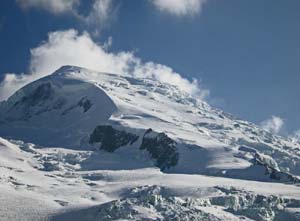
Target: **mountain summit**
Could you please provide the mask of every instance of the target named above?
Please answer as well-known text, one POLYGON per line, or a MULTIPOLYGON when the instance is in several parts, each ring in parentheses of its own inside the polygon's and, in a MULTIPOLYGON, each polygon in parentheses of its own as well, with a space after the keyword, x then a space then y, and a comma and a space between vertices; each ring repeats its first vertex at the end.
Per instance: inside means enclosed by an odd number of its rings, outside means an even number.
MULTIPOLYGON (((244 215, 247 220, 256 220, 254 206, 249 200, 256 201, 258 196, 248 191, 264 192, 260 189, 242 190, 246 185, 240 182, 258 181, 290 184, 292 189, 285 192, 293 192, 294 185, 299 182, 300 169, 300 144, 282 137, 273 135, 251 123, 236 118, 210 106, 204 101, 193 97, 175 86, 146 78, 135 78, 99 72, 72 66, 63 66, 52 74, 29 84, 19 90, 5 101, 0 103, 0 134, 3 138, 0 144, 5 147, 3 156, 13 157, 17 155, 30 171, 37 171, 38 176, 46 174, 56 177, 54 180, 59 180, 59 176, 68 182, 67 175, 79 183, 89 179, 89 191, 96 191, 95 186, 99 186, 101 182, 110 182, 124 180, 132 189, 116 201, 112 201, 113 197, 107 192, 116 190, 106 190, 107 204, 101 205, 95 217, 109 217, 105 221, 114 216, 116 220, 130 217, 134 220, 138 220, 145 215, 155 218, 146 220, 163 220, 156 217, 170 219, 168 211, 173 212, 177 220, 182 220, 181 215, 194 216, 196 220, 220 220, 239 214, 244 215), (217 178, 210 178, 213 185, 204 188, 205 194, 196 193, 193 199, 171 197, 180 185, 176 179, 181 177, 191 181, 196 188, 198 181, 207 181, 207 175, 217 178), (138 187, 134 189, 132 185, 133 179, 124 179, 126 171, 131 171, 133 177, 142 182, 145 178, 142 171, 146 171, 156 186, 138 187), (210 205, 229 207, 228 211, 218 208, 219 215, 211 216, 214 212, 203 209, 193 214, 191 204, 187 209, 188 202, 203 208, 210 205), (226 204, 226 196, 242 197, 249 207, 245 208, 241 205, 226 204), (165 179, 168 175, 174 183, 163 182, 167 187, 158 186, 154 178, 165 179), (215 183, 224 181, 227 188, 223 187, 215 183), (190 178, 188 174, 198 174, 199 178, 190 178), (115 207, 119 209, 116 215, 111 209, 115 207), (207 202, 194 199, 196 195, 207 202), (156 199, 150 200, 153 196, 161 197, 156 199), (236 190, 227 187, 235 186, 236 190), (175 210, 181 211, 178 215, 175 210), (219 196, 220 191, 224 196, 219 196), (126 206, 127 210, 122 211, 126 206)), ((274 220, 279 213, 276 208, 279 203, 267 194, 262 199, 274 203, 259 206, 269 209, 271 218, 259 211, 260 220, 274 220)), ((65 207, 73 198, 65 194, 65 199, 56 202, 65 207)), ((85 203, 98 205, 106 200, 94 198, 91 203, 87 198, 85 203)), ((49 185, 53 180, 48 180, 46 186, 48 196, 52 194, 49 185)), ((12 162, 5 159, 7 169, 12 162)), ((85 204, 76 197, 75 202, 85 204)), ((42 194, 38 187, 35 194, 42 194)), ((80 214, 90 213, 83 209, 80 214)), ((285 217, 295 215, 283 213, 285 217)), ((290 204, 281 204, 284 208, 290 204)), ((62 216, 74 216, 67 213, 62 216)), ((270 184, 276 190, 276 185, 270 184)), ((81 190, 85 189, 78 184, 81 190)))

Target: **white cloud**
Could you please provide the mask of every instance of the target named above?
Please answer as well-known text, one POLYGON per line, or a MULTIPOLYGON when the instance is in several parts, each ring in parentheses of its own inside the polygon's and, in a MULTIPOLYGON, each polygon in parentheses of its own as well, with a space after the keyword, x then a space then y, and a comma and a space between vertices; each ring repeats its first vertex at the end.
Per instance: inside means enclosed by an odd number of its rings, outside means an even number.
POLYGON ((83 19, 85 19, 87 23, 89 23, 93 25, 96 23, 97 24, 102 24, 107 21, 110 16, 112 12, 112 0, 95 0, 89 15, 88 16, 83 19))
POLYGON ((105 27, 106 27, 116 18, 116 14, 118 7, 115 7, 112 0, 94 0, 92 7, 88 15, 84 16, 80 14, 77 10, 76 14, 80 21, 87 26, 87 28, 91 29, 92 31, 91 33, 96 36, 100 35, 100 30, 105 27))
POLYGON ((48 11, 54 14, 59 14, 67 12, 71 12, 74 10, 75 10, 79 3, 79 0, 16 0, 19 5, 24 9, 35 8, 40 8, 48 11))
POLYGON ((16 89, 18 89, 25 85, 27 82, 31 81, 31 75, 26 75, 22 74, 18 75, 11 73, 6 73, 4 79, 0 84, 0 101, 4 100, 5 99, 16 91, 16 89))
POLYGON ((78 6, 81 4, 86 4, 86 1, 82 0, 16 0, 19 5, 24 9, 36 8, 45 10, 56 15, 61 14, 71 14, 77 19, 89 28, 92 28, 94 34, 99 34, 99 30, 104 27, 108 25, 115 16, 118 7, 113 7, 113 0, 93 0, 91 3, 91 8, 87 15, 83 15, 80 11, 78 6))
POLYGON ((206 0, 151 0, 155 7, 162 11, 167 12, 173 15, 181 16, 188 15, 193 15, 198 13, 202 11, 201 10, 206 0))
POLYGON ((6 75, 5 79, 0 85, 1 99, 5 99, 18 89, 31 81, 50 74, 63 65, 74 65, 96 70, 103 72, 115 73, 125 75, 139 77, 149 77, 178 86, 182 90, 199 97, 203 99, 208 95, 209 91, 207 90, 203 90, 199 87, 199 83, 195 80, 191 82, 174 71, 170 67, 152 62, 144 62, 139 58, 134 55, 134 53, 125 51, 114 53, 107 51, 106 46, 95 43, 91 38, 89 34, 85 32, 80 34, 75 30, 70 30, 53 32, 49 34, 48 41, 44 42, 39 46, 31 50, 30 70, 31 74, 18 76, 13 74, 6 75))
POLYGON ((266 120, 262 122, 261 123, 261 127, 265 130, 271 133, 278 134, 282 129, 284 125, 284 123, 283 119, 280 119, 282 118, 276 116, 272 116, 271 118, 266 120))

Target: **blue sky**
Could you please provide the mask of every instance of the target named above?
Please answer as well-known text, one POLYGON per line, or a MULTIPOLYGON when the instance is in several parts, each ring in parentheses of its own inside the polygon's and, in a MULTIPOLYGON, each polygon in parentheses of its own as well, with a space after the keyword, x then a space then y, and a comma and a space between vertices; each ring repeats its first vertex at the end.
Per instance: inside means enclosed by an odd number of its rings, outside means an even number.
MULTIPOLYGON (((38 63, 46 63, 44 59, 49 59, 49 54, 43 54, 47 47, 54 47, 52 43, 47 45, 49 34, 55 32, 61 33, 71 29, 78 31, 72 39, 85 33, 89 36, 87 40, 99 45, 118 59, 120 57, 118 53, 127 52, 144 62, 151 62, 163 64, 190 81, 194 78, 200 82, 201 90, 209 91, 210 95, 206 98, 209 103, 237 116, 253 122, 259 123, 274 116, 280 117, 284 122, 280 127, 280 133, 292 133, 300 128, 300 61, 300 31, 299 27, 300 15, 300 1, 296 0, 205 0, 84 0, 70 0, 60 4, 61 0, 57 0, 57 5, 50 3, 56 1, 38 0, 1 0, 0 7, 0 79, 3 80, 6 73, 15 73, 14 77, 23 73, 30 74, 34 71, 46 72, 51 69, 52 56, 47 67, 41 65, 37 67, 33 65, 33 59, 38 63), (40 48, 33 53, 31 49, 40 48), (96 1, 99 7, 95 8, 96 1)), ((10 85, 14 84, 13 80, 10 85)))

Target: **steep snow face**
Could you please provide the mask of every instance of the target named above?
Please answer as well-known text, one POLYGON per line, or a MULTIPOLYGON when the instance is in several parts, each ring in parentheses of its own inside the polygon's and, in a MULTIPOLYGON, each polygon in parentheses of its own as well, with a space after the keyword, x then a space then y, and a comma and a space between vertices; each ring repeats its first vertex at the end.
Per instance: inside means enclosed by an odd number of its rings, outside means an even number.
POLYGON ((73 68, 67 70, 66 76, 76 79, 93 83, 105 91, 118 107, 118 111, 113 114, 110 118, 110 124, 115 125, 121 125, 127 129, 146 129, 151 128, 157 132, 162 132, 166 134, 172 139, 176 141, 179 149, 179 160, 177 165, 173 172, 194 173, 208 173, 212 175, 219 175, 226 174, 226 176, 241 177, 245 174, 263 180, 269 179, 268 171, 261 165, 258 165, 254 162, 258 153, 262 155, 269 156, 275 161, 280 171, 300 175, 300 143, 294 142, 271 134, 248 122, 236 118, 217 109, 211 107, 203 101, 192 97, 174 86, 163 83, 150 79, 138 79, 109 74, 95 72, 84 69, 79 69, 73 68))
POLYGON ((194 98, 174 86, 149 79, 140 79, 121 76, 113 74, 101 73, 77 67, 65 66, 58 70, 53 74, 26 86, 0 105, 0 136, 20 139, 46 146, 53 146, 83 149, 103 149, 113 153, 118 156, 124 155, 133 155, 131 160, 135 162, 138 168, 149 166, 161 166, 166 172, 179 173, 206 174, 229 177, 265 181, 298 182, 296 175, 300 175, 300 144, 271 134, 248 122, 236 118, 219 110, 213 108, 203 101, 194 98), (111 126, 109 137, 115 139, 100 139, 96 143, 90 142, 93 131, 97 128, 108 128, 107 124, 111 126), (144 137, 151 141, 147 148, 141 148, 144 137), (161 157, 162 154, 175 156, 171 158, 161 157), (145 133, 151 128, 153 132, 145 133))
POLYGON ((88 139, 90 131, 94 129, 99 123, 105 123, 109 118, 117 109, 112 100, 108 97, 104 91, 92 84, 85 82, 65 77, 58 72, 52 75, 27 85, 16 93, 6 101, 1 103, 0 110, 0 134, 7 137, 11 137, 46 146, 62 146, 75 148, 81 146, 85 139, 88 139))
POLYGON ((298 187, 300 171, 300 143, 270 134, 254 125, 213 108, 203 101, 196 99, 181 91, 177 87, 149 79, 137 79, 111 74, 96 72, 78 67, 64 66, 51 75, 34 82, 21 89, 6 101, 0 103, 0 137, 0 158, 0 220, 179 220, 259 220, 263 221, 300 220, 300 192, 298 187))

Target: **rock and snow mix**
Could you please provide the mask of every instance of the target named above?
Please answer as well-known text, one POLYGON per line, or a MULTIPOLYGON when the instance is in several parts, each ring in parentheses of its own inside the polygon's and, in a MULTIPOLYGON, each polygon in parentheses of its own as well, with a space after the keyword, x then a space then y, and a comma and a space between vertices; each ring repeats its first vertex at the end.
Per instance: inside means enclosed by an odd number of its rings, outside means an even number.
POLYGON ((0 186, 1 190, 0 213, 4 220, 192 220, 300 220, 300 190, 298 185, 300 172, 300 143, 271 134, 248 122, 238 119, 217 109, 212 108, 208 104, 181 91, 177 87, 149 79, 137 79, 110 74, 100 73, 77 67, 65 66, 51 75, 29 84, 17 92, 6 101, 0 103, 0 150, 0 186))

